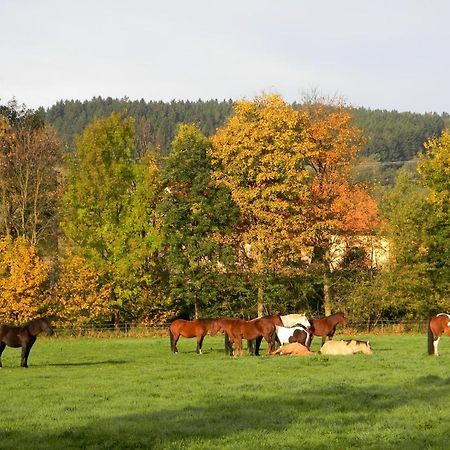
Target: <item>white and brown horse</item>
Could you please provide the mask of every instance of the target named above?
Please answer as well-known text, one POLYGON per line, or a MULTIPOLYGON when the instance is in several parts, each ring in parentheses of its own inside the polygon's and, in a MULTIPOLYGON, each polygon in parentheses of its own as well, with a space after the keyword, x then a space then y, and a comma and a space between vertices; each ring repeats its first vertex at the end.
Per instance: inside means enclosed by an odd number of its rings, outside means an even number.
POLYGON ((438 344, 442 333, 447 334, 445 335, 450 336, 450 314, 444 313, 440 313, 436 315, 431 317, 428 324, 428 354, 438 356, 438 344))

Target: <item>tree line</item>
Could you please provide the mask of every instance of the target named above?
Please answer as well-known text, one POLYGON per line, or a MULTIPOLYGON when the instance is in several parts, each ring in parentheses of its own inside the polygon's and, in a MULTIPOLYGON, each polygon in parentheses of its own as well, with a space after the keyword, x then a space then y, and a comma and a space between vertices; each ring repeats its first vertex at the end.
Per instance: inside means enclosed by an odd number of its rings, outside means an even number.
POLYGON ((291 106, 277 95, 263 96, 234 103, 226 120, 213 131, 203 131, 199 124, 179 124, 168 151, 162 152, 155 136, 155 125, 130 116, 130 110, 98 115, 75 137, 72 151, 65 153, 63 139, 39 111, 32 111, 13 103, 0 107, 0 319, 19 323, 38 314, 47 314, 72 323, 117 323, 124 320, 145 323, 163 322, 176 317, 235 316, 247 317, 281 311, 308 311, 322 314, 344 309, 353 320, 426 316, 448 305, 449 189, 446 173, 450 160, 450 136, 447 131, 422 143, 417 172, 406 167, 399 172, 393 187, 371 185, 353 173, 368 138, 354 120, 355 110, 317 100, 291 106), (369 237, 373 243, 383 239, 389 242, 389 259, 383 268, 373 263, 368 245, 355 245, 359 238, 369 237), (341 248, 339 260, 335 259, 336 248, 341 248))
MULTIPOLYGON (((81 133, 87 124, 97 117, 105 117, 114 112, 124 112, 131 117, 135 118, 139 126, 145 126, 150 137, 152 146, 163 154, 168 154, 171 149, 171 143, 176 134, 177 128, 181 123, 195 123, 205 136, 212 136, 219 127, 223 126, 232 113, 234 104, 231 100, 189 101, 174 101, 170 102, 121 99, 95 97, 87 101, 72 100, 60 101, 49 108, 40 110, 47 122, 53 126, 69 149, 73 149, 75 136, 81 133)), ((372 110, 360 107, 351 109, 353 123, 362 130, 367 141, 361 146, 359 155, 374 162, 405 161, 416 159, 418 152, 424 152, 423 143, 431 137, 439 136, 445 128, 450 125, 450 116, 446 114, 428 113, 424 114, 381 110, 372 110)), ((302 109, 302 103, 295 103, 291 106, 295 109, 302 109)))

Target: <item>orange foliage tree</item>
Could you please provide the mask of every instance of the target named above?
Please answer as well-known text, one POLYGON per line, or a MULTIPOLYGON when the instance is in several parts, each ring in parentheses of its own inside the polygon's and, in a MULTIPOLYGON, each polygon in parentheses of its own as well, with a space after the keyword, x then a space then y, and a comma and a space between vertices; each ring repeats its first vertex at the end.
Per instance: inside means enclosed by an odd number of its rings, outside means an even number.
POLYGON ((10 236, 0 240, 0 321, 21 323, 32 319, 43 313, 47 305, 46 291, 50 272, 50 266, 40 258, 35 247, 29 244, 27 240, 21 237, 14 240, 10 236))
MULTIPOLYGON (((318 266, 323 274, 324 308, 327 314, 331 312, 332 302, 330 290, 332 266, 331 250, 337 237, 342 240, 349 236, 371 232, 378 222, 377 206, 364 186, 353 183, 350 174, 350 170, 364 141, 360 130, 352 124, 349 112, 343 107, 329 105, 318 102, 305 104, 301 110, 295 110, 277 95, 259 97, 252 101, 242 101, 235 104, 234 113, 223 128, 212 137, 211 157, 215 168, 214 175, 217 181, 228 187, 241 215, 239 234, 242 245, 246 244, 252 255, 251 270, 260 276, 261 281, 270 270, 277 272, 303 270, 308 249, 313 249, 313 266, 318 266)), ((262 312, 261 284, 259 289, 258 314, 262 312)))
POLYGON ((355 235, 371 233, 379 224, 377 205, 364 185, 353 183, 350 172, 356 161, 357 153, 364 142, 361 130, 352 124, 350 112, 343 107, 316 102, 305 104, 304 108, 309 118, 309 139, 312 146, 309 161, 313 174, 311 181, 307 223, 306 243, 314 248, 313 262, 318 263, 323 273, 324 304, 325 314, 331 314, 332 304, 330 273, 333 269, 333 257, 331 249, 337 239, 341 243, 345 243, 346 239, 355 235))

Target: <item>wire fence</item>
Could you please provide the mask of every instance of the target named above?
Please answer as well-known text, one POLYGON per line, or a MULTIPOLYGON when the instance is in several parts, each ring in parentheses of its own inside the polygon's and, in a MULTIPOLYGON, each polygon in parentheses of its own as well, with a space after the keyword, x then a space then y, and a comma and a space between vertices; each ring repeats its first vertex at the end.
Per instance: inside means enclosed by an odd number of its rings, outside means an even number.
MULTIPOLYGON (((166 323, 155 325, 145 325, 128 322, 114 324, 96 324, 76 326, 67 325, 54 328, 55 336, 60 337, 103 337, 107 338, 128 337, 159 337, 168 336, 168 328, 171 323, 166 323)), ((352 321, 345 326, 338 325, 337 330, 337 334, 348 335, 370 334, 373 335, 393 334, 416 333, 426 333, 428 324, 426 320, 417 321, 405 320, 401 321, 397 320, 393 320, 379 319, 381 320, 352 321)))

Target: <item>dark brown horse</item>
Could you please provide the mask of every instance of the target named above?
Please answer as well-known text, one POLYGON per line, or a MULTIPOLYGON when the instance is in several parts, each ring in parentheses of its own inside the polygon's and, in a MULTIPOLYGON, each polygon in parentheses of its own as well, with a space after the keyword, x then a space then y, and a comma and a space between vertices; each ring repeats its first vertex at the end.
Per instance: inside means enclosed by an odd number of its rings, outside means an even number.
MULTIPOLYGON (((277 314, 275 315, 258 318, 247 321, 242 319, 234 318, 225 318, 219 319, 221 329, 224 331, 226 341, 228 337, 233 346, 234 353, 235 357, 239 353, 241 357, 243 353, 242 343, 242 339, 252 340, 256 340, 255 351, 255 355, 259 355, 259 350, 260 344, 263 338, 267 341, 269 346, 268 353, 272 352, 275 341, 275 325, 282 325, 281 317, 277 314)), ((227 340, 225 346, 227 351, 227 340)))
POLYGON ((28 367, 27 363, 29 354, 32 347, 35 342, 37 337, 41 332, 45 332, 50 335, 53 334, 53 330, 48 319, 44 318, 37 318, 21 326, 16 326, 4 324, 0 324, 0 367, 2 367, 1 360, 1 356, 6 346, 15 348, 22 347, 21 363, 21 367, 28 367))
POLYGON ((322 346, 325 342, 327 337, 332 340, 336 330, 337 324, 347 325, 348 321, 344 314, 341 312, 336 313, 321 319, 311 319, 311 330, 314 336, 322 336, 322 346))
POLYGON ((450 336, 450 315, 446 313, 440 313, 431 317, 429 321, 428 328, 428 353, 431 355, 439 356, 438 349, 438 344, 442 333, 447 334, 445 335, 450 336))
POLYGON ((174 354, 178 352, 177 346, 176 346, 180 336, 188 338, 197 337, 197 343, 196 352, 201 355, 202 351, 202 344, 205 336, 209 331, 212 336, 221 330, 217 319, 195 319, 190 321, 181 319, 178 319, 170 324, 169 331, 171 350, 174 354))

